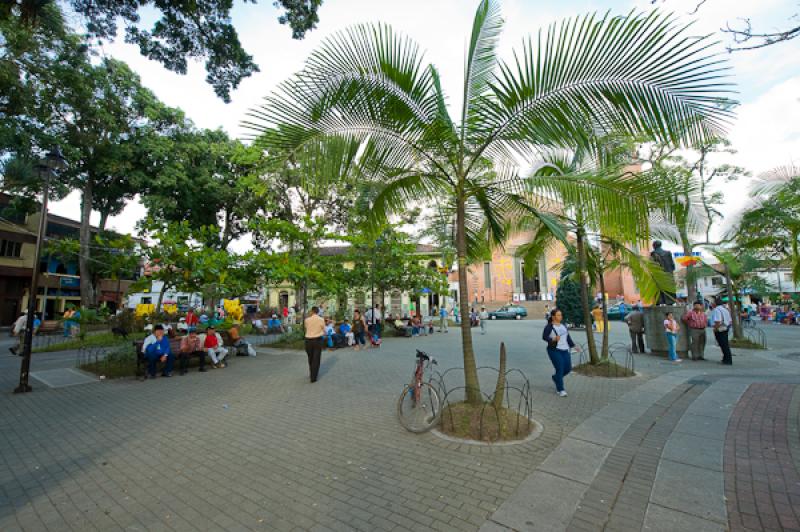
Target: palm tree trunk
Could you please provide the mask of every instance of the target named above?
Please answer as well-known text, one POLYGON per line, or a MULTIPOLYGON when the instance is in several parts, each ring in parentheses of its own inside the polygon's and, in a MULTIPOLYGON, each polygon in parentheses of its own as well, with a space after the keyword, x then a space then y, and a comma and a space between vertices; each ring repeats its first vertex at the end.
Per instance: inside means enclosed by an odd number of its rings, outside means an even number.
POLYGON ((467 269, 465 220, 466 216, 466 208, 463 194, 459 192, 456 203, 456 245, 459 286, 459 305, 461 316, 461 332, 464 368, 465 390, 465 402, 476 405, 482 402, 471 332, 471 325, 469 317, 469 297, 467 283, 467 269))
POLYGON ((733 289, 733 284, 731 279, 729 266, 725 263, 725 269, 726 289, 728 293, 729 307, 732 321, 732 325, 734 338, 740 340, 744 339, 744 335, 742 329, 739 317, 740 316, 736 299, 733 289))
POLYGON ((589 307, 588 278, 586 270, 587 268, 587 259, 585 245, 585 234, 583 229, 578 229, 577 234, 578 268, 580 289, 581 305, 587 338, 587 344, 591 365, 599 364, 599 359, 591 325, 591 315, 589 307))
POLYGON ((605 295, 604 270, 601 267, 601 269, 598 281, 602 300, 601 302, 603 326, 603 332, 601 354, 601 359, 607 359, 609 354, 609 328, 607 312, 607 301, 605 295))

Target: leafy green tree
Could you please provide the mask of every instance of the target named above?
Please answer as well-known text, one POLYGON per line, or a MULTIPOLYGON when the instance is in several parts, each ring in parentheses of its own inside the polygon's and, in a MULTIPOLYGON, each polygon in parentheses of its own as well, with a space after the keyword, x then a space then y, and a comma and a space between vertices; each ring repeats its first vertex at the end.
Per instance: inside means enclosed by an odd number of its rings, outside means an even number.
MULTIPOLYGON (((653 235, 679 244, 686 256, 691 256, 698 247, 719 245, 724 241, 711 238, 714 225, 723 217, 718 207, 723 203, 723 192, 709 192, 711 184, 733 182, 750 175, 744 168, 730 164, 714 164, 714 161, 736 153, 727 140, 721 137, 710 137, 704 141, 695 143, 691 147, 692 159, 678 153, 678 148, 667 144, 655 145, 648 158, 653 173, 665 181, 671 182, 675 186, 674 193, 664 198, 665 210, 655 215, 652 221, 653 235)), ((690 302, 697 300, 696 273, 693 265, 687 265, 686 270, 687 295, 690 302)))
MULTIPOLYGON (((584 315, 582 301, 581 291, 578 283, 574 281, 570 275, 562 275, 556 293, 556 307, 562 311, 565 323, 575 327, 582 327, 587 325, 584 315)), ((590 324, 587 328, 591 328, 590 324)))
POLYGON ((762 181, 753 191, 755 205, 744 212, 733 233, 736 238, 736 244, 754 254, 762 260, 771 262, 773 267, 787 266, 791 269, 794 282, 800 282, 800 168, 792 165, 776 168, 760 177, 762 181))
POLYGON ((258 193, 260 174, 263 168, 262 155, 257 148, 245 146, 241 142, 233 140, 222 130, 195 130, 189 127, 181 127, 165 135, 150 138, 147 173, 154 178, 141 181, 139 188, 142 202, 147 209, 149 217, 165 222, 187 221, 191 228, 198 231, 202 228, 217 226, 218 232, 204 232, 210 240, 204 243, 215 248, 227 249, 230 243, 246 233, 248 218, 265 214, 268 209, 268 196, 258 193))
MULTIPOLYGON (((87 38, 100 44, 117 36, 119 21, 123 20, 125 27, 125 41, 138 46, 142 56, 159 62, 168 69, 186 75, 189 59, 204 59, 208 83, 212 85, 217 95, 226 102, 230 102, 230 92, 238 86, 241 80, 260 70, 251 57, 242 47, 236 31, 231 22, 230 12, 233 6, 233 0, 205 0, 197 2, 178 2, 162 0, 65 0, 73 13, 81 18, 87 38), (162 15, 150 29, 143 27, 141 11, 162 15)), ((57 6, 55 0, 29 1, 3 2, 0 6, 0 23, 9 22, 46 31, 46 23, 57 6)), ((318 21, 317 11, 323 0, 277 0, 272 3, 284 11, 278 18, 280 24, 290 24, 294 39, 302 39, 307 31, 313 29, 318 21)), ((246 4, 256 0, 244 0, 246 4)))
MULTIPOLYGON (((517 155, 532 156, 543 146, 572 147, 585 144, 590 134, 609 129, 652 137, 677 144, 700 140, 720 131, 728 112, 717 107, 724 90, 719 58, 708 51, 708 42, 688 32, 669 17, 658 13, 578 17, 548 28, 537 41, 527 40, 511 64, 498 60, 497 45, 503 23, 497 2, 486 0, 479 2, 467 51, 462 106, 455 120, 449 115, 437 68, 424 63, 417 45, 385 24, 352 26, 328 39, 309 57, 303 70, 281 85, 252 116, 256 133, 270 132, 264 141, 271 153, 285 157, 309 143, 328 136, 355 140, 363 145, 359 164, 366 177, 386 183, 373 205, 375 222, 414 203, 451 202, 454 208, 461 315, 468 315, 467 270, 471 250, 479 241, 501 243, 507 234, 503 220, 524 211, 536 212, 520 201, 521 184, 516 174, 517 155)), ((474 404, 481 402, 475 357, 469 325, 464 319, 462 335, 467 401, 474 404)))

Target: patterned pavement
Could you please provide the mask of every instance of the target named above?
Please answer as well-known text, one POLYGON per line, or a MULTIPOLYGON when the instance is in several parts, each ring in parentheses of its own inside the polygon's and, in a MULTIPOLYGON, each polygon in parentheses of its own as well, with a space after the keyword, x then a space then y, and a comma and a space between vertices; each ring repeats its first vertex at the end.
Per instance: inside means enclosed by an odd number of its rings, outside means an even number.
MULTIPOLYGON (((567 378, 568 398, 558 398, 552 391, 551 369, 539 337, 543 321, 491 322, 487 336, 475 335, 479 365, 496 365, 500 340, 507 342, 509 367, 521 368, 531 380, 535 418, 545 426, 540 438, 516 447, 477 446, 446 442, 431 434, 416 436, 401 429, 394 416, 394 401, 412 372, 414 347, 436 355, 442 369, 459 365, 459 337, 455 331, 418 339, 387 339, 382 349, 363 352, 344 350, 324 353, 320 382, 307 383, 307 364, 303 354, 269 350, 254 358, 236 359, 228 369, 144 382, 122 380, 51 389, 38 382, 32 395, 12 396, 19 361, 14 357, 0 358, 0 530, 477 530, 576 427, 610 404, 658 376, 682 369, 655 357, 637 357, 637 378, 611 379, 571 376, 567 378)), ((73 366, 74 353, 35 355, 33 371, 73 366)), ((735 359, 735 368, 747 371, 770 370, 776 362, 746 354, 735 359)), ((697 370, 714 371, 719 368, 712 362, 691 364, 697 370)), ((615 323, 612 340, 621 341, 628 335, 615 323)), ((483 383, 490 387, 492 379, 484 376, 483 383)))

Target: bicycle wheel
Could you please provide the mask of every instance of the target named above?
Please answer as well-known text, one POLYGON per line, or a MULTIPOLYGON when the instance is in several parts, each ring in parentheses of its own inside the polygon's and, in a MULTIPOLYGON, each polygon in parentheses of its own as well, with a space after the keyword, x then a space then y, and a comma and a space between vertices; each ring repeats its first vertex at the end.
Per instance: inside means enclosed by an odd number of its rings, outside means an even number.
POLYGON ((417 402, 414 397, 414 385, 407 385, 397 402, 397 415, 402 426, 413 433, 421 433, 429 430, 436 425, 441 414, 441 401, 435 388, 430 383, 421 383, 420 398, 417 402))

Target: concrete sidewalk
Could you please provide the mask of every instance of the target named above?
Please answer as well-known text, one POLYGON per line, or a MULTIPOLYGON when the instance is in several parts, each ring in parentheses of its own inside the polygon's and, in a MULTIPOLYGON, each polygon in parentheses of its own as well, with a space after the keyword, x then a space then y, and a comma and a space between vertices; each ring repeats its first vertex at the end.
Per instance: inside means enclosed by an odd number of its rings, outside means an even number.
POLYGON ((481 528, 481 532, 578 530, 655 531, 800 530, 800 439, 797 421, 800 411, 800 361, 793 351, 765 352, 755 355, 775 363, 768 369, 702 371, 687 369, 663 375, 624 395, 580 424, 520 485, 516 491, 481 528))

